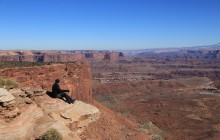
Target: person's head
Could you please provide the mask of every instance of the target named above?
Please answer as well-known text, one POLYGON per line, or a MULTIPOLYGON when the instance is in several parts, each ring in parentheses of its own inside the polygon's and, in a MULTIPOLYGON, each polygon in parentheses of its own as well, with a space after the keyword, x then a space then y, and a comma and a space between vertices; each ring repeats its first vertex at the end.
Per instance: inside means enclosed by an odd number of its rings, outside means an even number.
POLYGON ((60 81, 61 80, 57 79, 56 78, 55 83, 59 83, 60 81))

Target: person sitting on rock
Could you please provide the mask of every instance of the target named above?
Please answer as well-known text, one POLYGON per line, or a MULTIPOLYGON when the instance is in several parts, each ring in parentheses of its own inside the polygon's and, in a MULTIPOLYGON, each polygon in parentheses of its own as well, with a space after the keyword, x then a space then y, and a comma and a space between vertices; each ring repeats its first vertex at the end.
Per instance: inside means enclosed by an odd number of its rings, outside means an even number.
POLYGON ((65 99, 65 101, 70 104, 75 102, 74 101, 74 100, 64 92, 69 92, 69 90, 61 90, 59 84, 60 80, 58 79, 56 79, 55 82, 52 87, 52 92, 54 96, 54 97, 63 99, 64 97, 65 99))

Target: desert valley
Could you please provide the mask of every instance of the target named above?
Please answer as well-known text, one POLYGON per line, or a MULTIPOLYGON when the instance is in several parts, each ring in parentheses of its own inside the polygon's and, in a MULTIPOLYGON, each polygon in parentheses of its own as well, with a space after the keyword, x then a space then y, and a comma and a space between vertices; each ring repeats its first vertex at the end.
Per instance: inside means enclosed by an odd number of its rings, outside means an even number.
POLYGON ((220 0, 0 0, 0 140, 220 140, 220 30, 220 0))
POLYGON ((2 79, 8 79, 17 83, 18 87, 2 84, 13 96, 13 102, 1 100, 0 113, 0 122, 2 127, 0 129, 0 139, 32 139, 36 139, 50 128, 56 127, 66 139, 127 139, 162 139, 186 140, 193 139, 218 139, 220 136, 220 75, 220 44, 213 45, 183 48, 135 50, 127 51, 109 51, 105 50, 95 51, 32 51, 28 50, 8 51, 0 51, 0 75, 2 79), (69 95, 77 100, 72 106, 58 99, 50 98, 46 93, 51 91, 51 87, 55 78, 61 79, 61 87, 70 90, 69 95), (29 114, 32 119, 24 124, 24 130, 12 129, 12 125, 16 125, 21 129, 23 128, 18 124, 23 123, 22 114, 29 114), (31 115, 31 108, 37 109, 39 113, 31 115), (51 108, 57 108, 52 111, 51 108))

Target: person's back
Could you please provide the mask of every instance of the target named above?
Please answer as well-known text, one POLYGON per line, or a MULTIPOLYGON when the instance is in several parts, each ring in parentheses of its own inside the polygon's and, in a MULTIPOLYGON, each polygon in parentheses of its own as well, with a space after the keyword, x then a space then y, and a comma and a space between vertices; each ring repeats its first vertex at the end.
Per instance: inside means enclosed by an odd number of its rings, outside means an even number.
POLYGON ((52 90, 54 97, 58 97, 56 96, 61 93, 61 90, 58 83, 59 83, 56 79, 55 82, 52 87, 52 90))
POLYGON ((62 99, 64 97, 68 103, 74 103, 74 100, 65 93, 63 92, 69 92, 69 90, 61 90, 59 84, 58 83, 60 82, 59 79, 56 79, 54 85, 53 83, 52 88, 53 96, 57 98, 61 98, 62 99))

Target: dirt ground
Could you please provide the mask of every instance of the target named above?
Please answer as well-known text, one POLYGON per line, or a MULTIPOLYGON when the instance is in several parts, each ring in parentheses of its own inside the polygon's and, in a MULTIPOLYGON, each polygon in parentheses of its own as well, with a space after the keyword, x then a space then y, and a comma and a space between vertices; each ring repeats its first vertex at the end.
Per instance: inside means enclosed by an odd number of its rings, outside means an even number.
POLYGON ((139 125, 139 127, 148 129, 150 121, 159 128, 161 132, 156 130, 151 133, 159 133, 166 139, 184 139, 188 140, 193 139, 219 139, 220 135, 220 92, 218 89, 219 80, 218 80, 220 69, 217 67, 211 67, 216 64, 207 63, 202 61, 195 61, 191 63, 187 63, 179 61, 169 62, 141 61, 143 62, 115 63, 107 63, 91 64, 93 75, 93 96, 96 100, 114 111, 119 115, 125 118, 136 121, 139 125))

